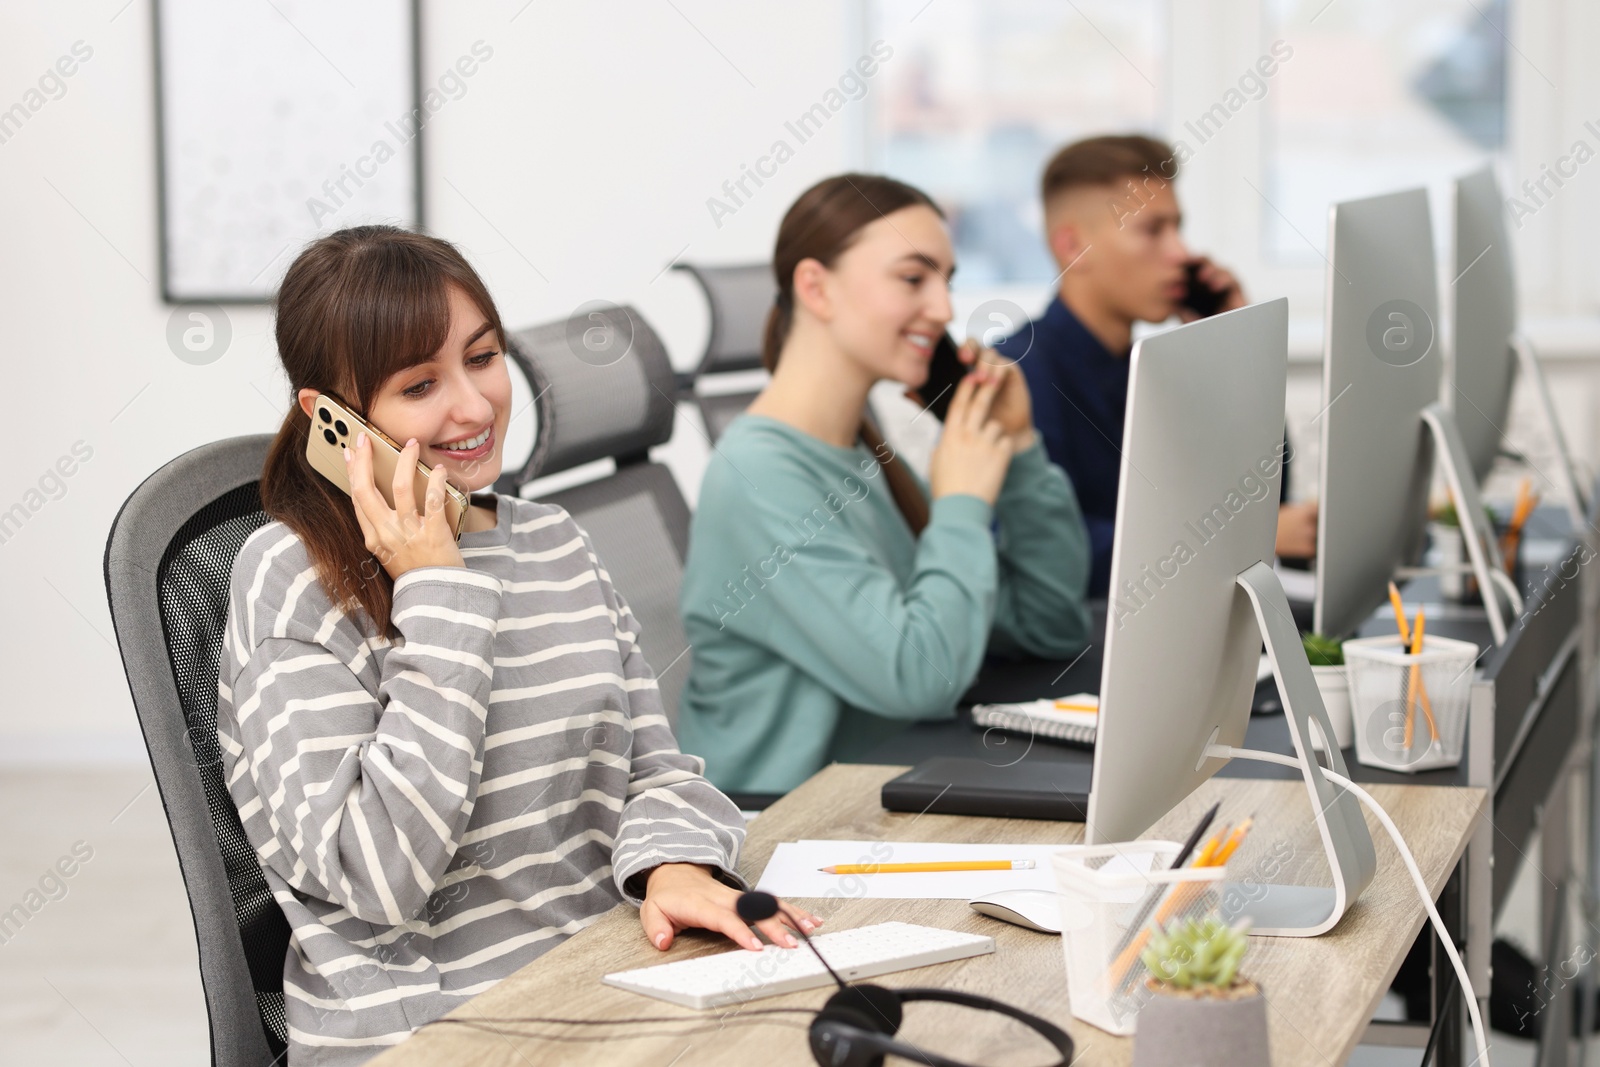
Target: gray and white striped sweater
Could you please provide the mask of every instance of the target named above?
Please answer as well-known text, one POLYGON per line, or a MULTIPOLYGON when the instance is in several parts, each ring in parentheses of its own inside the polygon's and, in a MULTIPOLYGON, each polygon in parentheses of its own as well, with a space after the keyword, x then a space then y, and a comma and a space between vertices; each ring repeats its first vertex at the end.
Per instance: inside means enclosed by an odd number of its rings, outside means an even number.
POLYGON ((293 935, 284 970, 291 1064, 358 1064, 531 961, 624 900, 639 906, 628 877, 666 861, 712 864, 731 885, 744 831, 739 810, 701 776, 703 760, 680 753, 663 712, 656 681, 637 644, 639 626, 580 528, 563 509, 500 494, 496 528, 461 535, 465 567, 415 568, 395 582, 392 617, 403 639, 391 645, 325 597, 302 540, 280 521, 253 533, 236 560, 219 681, 218 732, 229 790, 293 935))

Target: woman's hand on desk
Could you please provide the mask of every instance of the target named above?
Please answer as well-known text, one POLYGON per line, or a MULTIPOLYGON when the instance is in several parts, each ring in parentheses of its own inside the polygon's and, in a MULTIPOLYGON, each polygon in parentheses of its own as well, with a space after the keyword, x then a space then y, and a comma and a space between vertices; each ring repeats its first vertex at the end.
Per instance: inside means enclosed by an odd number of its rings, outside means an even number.
MULTIPOLYGON (((686 863, 667 863, 652 869, 647 877, 645 898, 639 916, 648 940, 660 950, 670 948, 677 932, 687 928, 700 928, 723 933, 742 947, 758 950, 763 947, 734 909, 741 892, 715 879, 708 866, 686 863)), ((755 925, 774 944, 791 947, 799 944, 783 920, 776 917, 755 925)), ((800 908, 785 903, 784 908, 809 934, 824 921, 800 908)))

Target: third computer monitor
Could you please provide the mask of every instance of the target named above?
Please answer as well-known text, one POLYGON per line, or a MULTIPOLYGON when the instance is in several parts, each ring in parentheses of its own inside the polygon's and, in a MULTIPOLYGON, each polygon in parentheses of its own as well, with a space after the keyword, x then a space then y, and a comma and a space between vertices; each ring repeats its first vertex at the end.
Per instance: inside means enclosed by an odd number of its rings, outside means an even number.
POLYGON ((1322 409, 1316 418, 1320 432, 1320 496, 1314 629, 1333 638, 1350 635, 1387 597, 1387 585, 1399 567, 1416 562, 1424 543, 1434 447, 1421 413, 1439 398, 1443 363, 1437 338, 1438 306, 1434 253, 1427 192, 1420 188, 1333 205, 1331 212, 1327 281, 1322 409))
POLYGON ((1482 485, 1499 451, 1508 416, 1517 367, 1511 338, 1516 329, 1515 284, 1510 241, 1505 222, 1503 200, 1491 166, 1456 180, 1454 203, 1455 242, 1452 293, 1453 352, 1451 381, 1443 400, 1454 415, 1476 479, 1482 485))

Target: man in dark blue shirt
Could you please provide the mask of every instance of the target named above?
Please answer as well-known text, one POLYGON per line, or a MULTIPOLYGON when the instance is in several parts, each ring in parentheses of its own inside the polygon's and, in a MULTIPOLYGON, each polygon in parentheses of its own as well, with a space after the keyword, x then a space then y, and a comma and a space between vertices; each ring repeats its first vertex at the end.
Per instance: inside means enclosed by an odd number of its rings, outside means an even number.
MULTIPOLYGON (((1190 253, 1179 234, 1181 215, 1173 189, 1178 162, 1171 147, 1145 136, 1094 137, 1066 147, 1049 162, 1042 181, 1047 236, 1061 272, 1057 294, 1043 314, 994 346, 1003 355, 1019 363, 1031 393, 1035 424, 1050 458, 1069 474, 1085 517, 1093 553, 1088 595, 1107 597, 1134 321, 1162 322, 1176 315, 1188 322, 1201 316, 1184 305, 1187 264, 1197 263, 1199 281, 1215 295, 1214 314, 1247 304, 1237 280, 1226 269, 1190 253)), ((1276 552, 1283 557, 1306 558, 1316 551, 1316 503, 1280 504, 1276 552)), ((1287 448, 1282 485, 1288 487, 1287 448)))

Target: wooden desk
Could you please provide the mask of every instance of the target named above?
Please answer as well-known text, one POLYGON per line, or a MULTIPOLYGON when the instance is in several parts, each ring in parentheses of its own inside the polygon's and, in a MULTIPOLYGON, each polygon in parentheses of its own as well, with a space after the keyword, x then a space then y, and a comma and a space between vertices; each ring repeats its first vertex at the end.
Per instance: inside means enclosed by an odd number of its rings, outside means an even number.
MULTIPOLYGON (((684 1021, 611 1027, 500 1023, 431 1025, 371 1062, 378 1067, 448 1063, 469 1067, 527 1067, 534 1064, 742 1065, 758 1061, 765 1067, 812 1064, 805 1033, 810 1015, 753 1015, 760 1008, 820 1008, 833 987, 755 1001, 742 1007, 696 1012, 602 985, 599 978, 609 972, 728 949, 727 940, 702 933, 684 934, 665 955, 647 945, 633 908, 622 906, 448 1016, 457 1019, 545 1016, 593 1019, 667 1016, 684 1021)), ((1332 1065, 1345 1062, 1426 916, 1387 835, 1369 818, 1378 858, 1377 878, 1335 931, 1316 939, 1253 938, 1243 970, 1265 987, 1274 1064, 1332 1065)), ((1132 1043, 1070 1018, 1060 939, 979 916, 959 900, 800 900, 827 920, 823 932, 895 919, 988 934, 996 938, 995 954, 886 976, 875 981, 892 986, 937 986, 989 995, 1055 1021, 1072 1032, 1081 1065, 1129 1064, 1132 1043)), ((1072 844, 1082 839, 1081 824, 888 813, 879 806, 878 788, 905 768, 833 764, 754 820, 739 867, 754 881, 779 841, 818 838, 1072 844)), ((1305 788, 1297 782, 1212 779, 1156 828, 1160 835, 1180 840, 1210 802, 1225 800, 1221 818, 1236 820, 1254 812, 1257 826, 1231 865, 1243 877, 1282 840, 1294 848, 1286 869, 1273 880, 1311 882, 1327 875, 1305 788)), ((1432 892, 1437 893, 1461 856, 1485 805, 1482 789, 1379 785, 1370 789, 1406 837, 1432 892)), ((1034 1034, 1002 1017, 916 1004, 908 1010, 902 1037, 946 1056, 987 1064, 1040 1064, 1049 1050, 1034 1034)))

